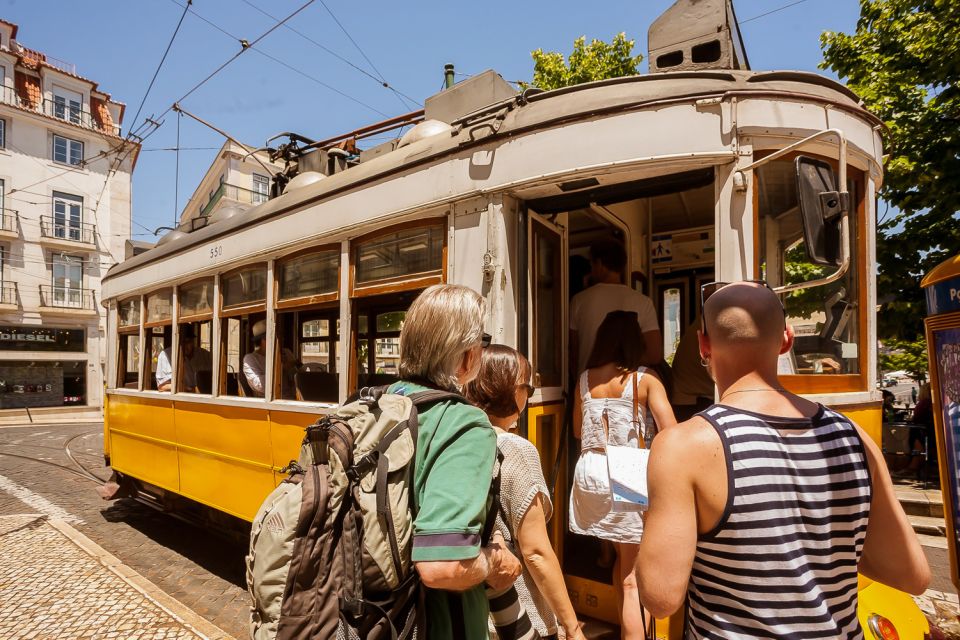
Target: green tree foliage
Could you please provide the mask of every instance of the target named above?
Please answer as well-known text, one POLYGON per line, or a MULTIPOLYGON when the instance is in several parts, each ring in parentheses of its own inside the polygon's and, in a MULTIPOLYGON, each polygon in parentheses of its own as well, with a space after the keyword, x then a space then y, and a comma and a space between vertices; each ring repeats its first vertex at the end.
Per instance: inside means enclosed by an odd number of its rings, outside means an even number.
POLYGON ((861 96, 868 109, 881 118, 888 128, 885 134, 886 172, 880 196, 899 212, 879 224, 878 249, 878 294, 881 301, 892 296, 895 301, 885 304, 879 318, 880 337, 914 341, 922 334, 923 300, 919 282, 925 272, 950 255, 960 251, 960 65, 960 3, 956 0, 860 0, 861 15, 854 35, 826 32, 820 37, 824 55, 823 67, 832 69, 861 96))
POLYGON ((594 39, 587 45, 585 35, 574 40, 573 50, 567 59, 561 52, 544 52, 541 48, 530 53, 535 63, 532 85, 545 90, 549 90, 598 80, 639 74, 638 66, 643 59, 642 55, 632 55, 635 40, 629 40, 624 33, 618 33, 610 43, 594 39))
POLYGON ((924 383, 928 369, 927 349, 925 340, 921 339, 912 341, 892 340, 886 341, 880 355, 880 365, 882 371, 905 371, 918 383, 924 383))

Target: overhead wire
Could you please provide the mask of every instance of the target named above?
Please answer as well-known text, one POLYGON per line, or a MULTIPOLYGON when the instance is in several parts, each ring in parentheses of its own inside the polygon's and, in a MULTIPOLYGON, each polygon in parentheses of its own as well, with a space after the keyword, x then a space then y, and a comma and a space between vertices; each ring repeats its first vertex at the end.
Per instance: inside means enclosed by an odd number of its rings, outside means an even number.
MULTIPOLYGON (((388 114, 355 97, 284 61, 258 48, 253 50, 260 55, 285 68, 335 93, 384 117, 390 117, 388 114)), ((189 13, 229 38, 239 42, 246 42, 242 38, 231 33, 222 27, 191 8, 189 13)), ((169 0, 179 6, 183 6, 179 0, 169 0)))
POLYGON ((134 116, 131 121, 132 125, 136 125, 143 107, 152 89, 162 67, 171 49, 177 35, 183 23, 189 9, 193 0, 187 0, 187 4, 182 13, 174 31, 169 41, 157 67, 134 116))
POLYGON ((739 21, 741 25, 770 15, 798 5, 806 2, 809 0, 797 0, 787 4, 755 16, 739 21))
MULTIPOLYGON (((409 108, 410 104, 417 106, 422 106, 422 103, 408 96, 386 81, 382 75, 379 77, 371 73, 340 54, 294 27, 286 24, 285 28, 362 74, 376 82, 383 87, 391 91, 400 98, 405 108, 409 108)), ((279 20, 274 16, 249 0, 241 0, 246 4, 263 15, 274 20, 279 20)))

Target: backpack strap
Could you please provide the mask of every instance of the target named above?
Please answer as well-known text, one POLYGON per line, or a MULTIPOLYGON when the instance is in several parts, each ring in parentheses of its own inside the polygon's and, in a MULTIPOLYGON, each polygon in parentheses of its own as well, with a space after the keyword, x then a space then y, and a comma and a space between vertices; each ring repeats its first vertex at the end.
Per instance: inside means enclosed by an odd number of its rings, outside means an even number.
POLYGON ((501 471, 504 458, 502 453, 497 446, 496 453, 496 472, 491 481, 490 490, 491 505, 487 512, 486 519, 481 534, 481 545, 486 546, 489 542, 494 530, 497 515, 500 514, 505 524, 509 530, 509 524, 502 506, 501 495, 501 471))

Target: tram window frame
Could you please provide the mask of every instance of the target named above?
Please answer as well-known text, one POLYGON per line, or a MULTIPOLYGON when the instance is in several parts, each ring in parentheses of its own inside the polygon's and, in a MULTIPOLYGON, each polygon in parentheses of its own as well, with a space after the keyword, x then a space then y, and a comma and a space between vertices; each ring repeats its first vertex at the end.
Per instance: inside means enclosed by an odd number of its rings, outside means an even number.
POLYGON ((364 297, 417 289, 421 290, 433 285, 445 282, 447 275, 449 222, 446 215, 398 224, 352 239, 350 243, 350 297, 364 297), (363 245, 379 238, 411 229, 427 229, 436 227, 442 230, 441 264, 439 269, 434 269, 367 281, 357 284, 357 264, 359 252, 363 245))
POLYGON ((141 379, 141 389, 147 391, 155 391, 161 393, 170 393, 173 389, 160 390, 156 378, 156 372, 160 353, 170 347, 172 355, 173 339, 172 335, 173 313, 173 291, 172 286, 147 293, 144 297, 144 304, 142 313, 144 332, 144 342, 141 346, 145 357, 150 360, 144 363, 141 379), (151 320, 150 311, 150 300, 163 295, 167 296, 170 304, 169 316, 151 320), (154 359, 154 340, 159 337, 163 348, 158 351, 154 359))
POLYGON ((340 319, 340 306, 334 302, 305 308, 289 309, 277 312, 274 357, 274 399, 285 401, 336 403, 339 399, 339 380, 343 372, 338 365, 338 354, 340 347, 341 330, 338 326, 340 319), (298 377, 300 373, 331 373, 335 376, 333 391, 327 398, 311 398, 303 396, 298 377), (293 397, 288 397, 290 393, 284 393, 283 384, 283 348, 291 348, 283 343, 284 335, 291 330, 295 338, 292 350, 298 364, 293 379, 293 397), (302 362, 304 344, 328 344, 328 371, 308 369, 309 365, 302 362), (325 336, 309 337, 303 335, 305 325, 311 321, 328 321, 328 330, 325 336))
POLYGON ((143 301, 141 296, 134 296, 117 301, 117 330, 116 375, 114 388, 134 390, 140 390, 142 381, 143 361, 141 338, 141 320, 143 309, 143 301), (127 304, 131 304, 131 312, 135 317, 124 322, 124 316, 121 310, 127 304), (135 362, 135 379, 131 381, 126 380, 131 372, 127 366, 129 362, 135 362), (136 338, 136 348, 134 358, 130 361, 130 350, 131 338, 136 338))
POLYGON ((290 254, 277 259, 274 266, 275 278, 274 289, 275 309, 279 311, 327 303, 339 300, 342 264, 341 263, 341 247, 339 243, 313 247, 290 254), (333 253, 336 257, 337 266, 336 271, 335 285, 332 290, 321 293, 283 297, 282 282, 284 271, 292 262, 317 254, 333 253))
POLYGON ((542 388, 562 387, 564 370, 563 361, 563 348, 566 341, 562 333, 564 290, 562 279, 563 257, 563 236, 554 229, 531 216, 530 223, 530 274, 531 282, 530 291, 532 326, 531 352, 535 386, 542 388), (547 311, 552 317, 552 325, 555 338, 552 345, 553 357, 557 369, 547 372, 541 371, 540 326, 539 318, 541 317, 538 274, 540 273, 538 239, 541 235, 548 237, 550 242, 555 243, 556 248, 552 271, 555 282, 555 297, 552 310, 547 311))
POLYGON ((378 386, 391 381, 385 378, 370 380, 369 376, 385 376, 399 381, 399 350, 397 356, 397 370, 395 374, 374 371, 377 359, 376 344, 379 339, 395 338, 399 349, 400 329, 380 330, 377 321, 379 316, 399 312, 407 313, 414 299, 392 299, 386 297, 382 301, 378 300, 372 304, 368 303, 354 309, 351 318, 351 382, 353 389, 365 386, 378 386), (361 384, 360 360, 359 355, 361 342, 367 342, 367 373, 362 375, 368 376, 361 384), (361 331, 360 318, 366 318, 366 331, 361 331))
POLYGON ((244 383, 239 379, 243 375, 243 360, 247 354, 253 352, 249 348, 252 343, 252 328, 257 321, 267 318, 267 298, 270 294, 271 285, 267 263, 262 261, 243 265, 220 274, 219 298, 220 340, 219 360, 216 364, 220 373, 217 395, 226 398, 247 398, 264 401, 266 396, 248 395, 243 389, 244 383), (243 271, 247 271, 262 267, 265 279, 264 299, 250 302, 246 301, 228 306, 224 304, 224 280, 243 271), (232 321, 239 322, 238 354, 236 375, 237 385, 236 393, 232 393, 230 388, 229 355, 230 326, 232 321))
POLYGON ((212 395, 213 391, 213 379, 214 315, 214 279, 210 277, 203 277, 178 285, 177 290, 177 316, 178 328, 177 337, 178 363, 175 389, 177 393, 212 395), (209 386, 205 376, 202 377, 202 385, 200 375, 205 369, 195 370, 198 384, 194 388, 184 386, 185 359, 183 349, 183 337, 188 324, 194 333, 195 349, 201 350, 205 349, 203 342, 203 325, 207 325, 208 341, 207 351, 210 359, 209 386), (184 313, 184 291, 203 286, 208 286, 208 310, 202 312, 184 313))
MULTIPOLYGON (((856 323, 856 343, 859 371, 855 373, 805 373, 781 374, 779 378, 782 385, 789 391, 800 394, 815 394, 869 391, 869 384, 867 296, 867 234, 859 231, 867 229, 866 175, 864 171, 848 162, 847 169, 851 200, 850 223, 851 259, 849 272, 855 277, 856 295, 850 299, 855 305, 855 317, 849 321, 856 323)), ((760 274, 765 251, 764 240, 761 235, 760 214, 760 179, 754 180, 753 199, 754 257, 754 274, 760 274)), ((776 162, 789 162, 792 166, 797 156, 811 156, 828 163, 835 172, 839 171, 839 160, 805 152, 790 152, 776 162)), ((758 160, 773 153, 777 149, 766 149, 755 152, 754 159, 758 160)), ((830 267, 826 267, 827 273, 834 270, 830 267)))

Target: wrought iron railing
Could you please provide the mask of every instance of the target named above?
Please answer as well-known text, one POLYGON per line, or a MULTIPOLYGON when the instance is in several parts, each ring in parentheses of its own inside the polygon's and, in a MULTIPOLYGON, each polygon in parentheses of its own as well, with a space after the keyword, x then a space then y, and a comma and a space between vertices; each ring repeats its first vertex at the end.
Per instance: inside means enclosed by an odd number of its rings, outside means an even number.
POLYGON ((0 209, 0 231, 12 233, 19 233, 18 222, 18 211, 10 209, 0 209))
POLYGON ((96 244, 96 227, 92 224, 57 219, 52 216, 40 216, 41 238, 46 238, 69 241, 86 244, 96 244))
POLYGON ((18 305, 17 283, 13 282, 2 282, 0 285, 0 304, 7 305, 18 305))
POLYGON ((84 310, 95 310, 93 290, 67 286, 51 285, 40 285, 41 306, 47 307, 84 310))

